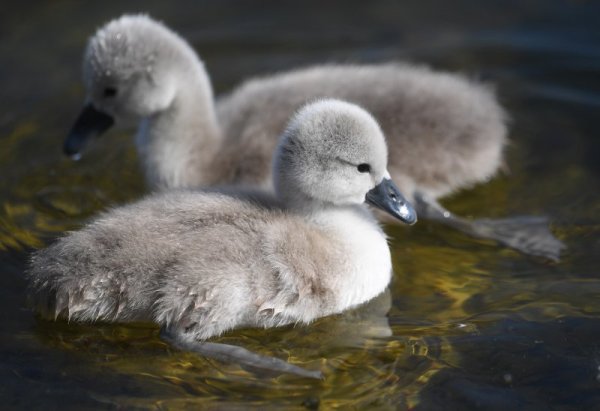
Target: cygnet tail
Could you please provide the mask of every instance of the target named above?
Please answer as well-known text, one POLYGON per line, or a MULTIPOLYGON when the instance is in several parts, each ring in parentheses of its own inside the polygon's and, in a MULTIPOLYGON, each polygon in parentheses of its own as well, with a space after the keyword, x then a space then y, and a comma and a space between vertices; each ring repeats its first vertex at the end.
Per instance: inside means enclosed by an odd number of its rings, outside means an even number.
POLYGON ((194 352, 207 357, 216 359, 225 362, 234 363, 251 370, 264 371, 277 374, 286 373, 306 378, 323 379, 322 371, 316 370, 308 370, 291 364, 285 361, 272 357, 259 355, 241 347, 227 344, 195 341, 190 341, 189 338, 179 338, 177 333, 171 332, 163 328, 160 335, 163 339, 181 350, 194 352))
POLYGON ((29 281, 28 294, 29 305, 48 319, 64 318, 79 321, 100 321, 139 320, 148 319, 152 300, 144 297, 145 293, 146 281, 135 276, 125 274, 121 276, 110 268, 101 247, 93 247, 94 243, 82 242, 85 232, 78 235, 70 235, 58 241, 48 248, 36 251, 32 256, 26 275, 29 281))

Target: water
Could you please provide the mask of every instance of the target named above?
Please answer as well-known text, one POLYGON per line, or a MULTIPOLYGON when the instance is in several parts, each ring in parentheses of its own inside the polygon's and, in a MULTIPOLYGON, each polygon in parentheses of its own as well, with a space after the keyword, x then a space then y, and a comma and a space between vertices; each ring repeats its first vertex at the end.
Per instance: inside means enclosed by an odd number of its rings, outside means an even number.
POLYGON ((279 408, 302 409, 359 408, 382 409, 595 409, 600 403, 600 218, 600 125, 600 5, 584 1, 474 1, 437 2, 420 0, 403 2, 246 2, 129 2, 118 5, 60 2, 4 5, 0 20, 0 78, 2 82, 0 125, 0 392, 3 409, 112 409, 279 408), (321 382, 264 375, 175 350, 159 340, 157 327, 147 324, 119 325, 83 325, 39 320, 26 307, 22 274, 28 253, 109 206, 138 198, 145 190, 128 128, 114 131, 102 138, 79 163, 63 157, 59 148, 81 105, 80 59, 85 39, 98 26, 124 11, 148 10, 187 37, 204 58, 218 93, 226 91, 246 77, 323 61, 383 61, 398 59, 426 62, 440 69, 460 71, 495 84, 501 100, 512 116, 509 174, 448 199, 444 204, 459 214, 476 217, 543 213, 552 219, 554 232, 570 247, 560 263, 549 263, 472 239, 433 223, 422 221, 414 227, 389 227, 396 271, 390 292, 367 306, 341 316, 322 319, 310 326, 272 330, 240 330, 218 338, 310 368, 322 368, 327 378, 321 382))

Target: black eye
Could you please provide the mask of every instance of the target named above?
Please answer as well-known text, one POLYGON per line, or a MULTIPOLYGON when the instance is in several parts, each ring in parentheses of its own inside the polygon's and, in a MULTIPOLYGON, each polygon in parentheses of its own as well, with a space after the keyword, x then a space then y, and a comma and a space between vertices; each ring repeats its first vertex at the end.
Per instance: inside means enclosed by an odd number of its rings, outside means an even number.
POLYGON ((103 93, 104 97, 112 97, 116 96, 117 92, 117 89, 113 87, 108 87, 104 89, 103 93))
POLYGON ((357 166, 358 171, 362 173, 366 173, 371 171, 371 168, 369 164, 363 163, 357 166))

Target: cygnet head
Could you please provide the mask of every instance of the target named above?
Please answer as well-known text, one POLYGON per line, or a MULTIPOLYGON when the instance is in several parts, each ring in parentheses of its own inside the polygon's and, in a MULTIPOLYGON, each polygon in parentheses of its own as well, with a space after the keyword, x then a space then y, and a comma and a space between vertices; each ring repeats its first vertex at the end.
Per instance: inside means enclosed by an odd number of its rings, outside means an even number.
POLYGON ((341 101, 328 99, 305 105, 290 121, 281 139, 274 157, 274 186, 279 197, 290 207, 319 207, 328 205, 345 206, 361 204, 366 201, 391 214, 405 223, 412 224, 416 221, 416 214, 413 208, 392 182, 387 171, 387 146, 379 125, 369 113, 356 105, 341 101))
POLYGON ((188 67, 180 62, 191 56, 184 56, 193 52, 181 38, 162 24, 144 15, 124 15, 100 28, 89 40, 84 54, 83 69, 83 78, 86 90, 87 105, 81 113, 65 143, 64 149, 67 154, 77 154, 91 136, 100 134, 110 127, 116 120, 134 120, 152 115, 169 107, 176 93, 178 76, 182 76, 173 68, 188 67))

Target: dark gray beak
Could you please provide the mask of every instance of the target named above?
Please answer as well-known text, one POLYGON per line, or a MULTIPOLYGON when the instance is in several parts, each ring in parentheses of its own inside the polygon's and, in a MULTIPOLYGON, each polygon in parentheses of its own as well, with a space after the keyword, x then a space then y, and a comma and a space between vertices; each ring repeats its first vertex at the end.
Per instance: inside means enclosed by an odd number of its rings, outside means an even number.
POLYGON ((74 157, 78 157, 89 140, 94 137, 103 133, 114 124, 114 119, 109 115, 103 112, 96 110, 91 104, 87 104, 75 122, 64 143, 63 149, 65 154, 74 157))
POLYGON ((381 183, 368 192, 366 196, 366 200, 367 202, 397 218, 404 223, 411 225, 417 222, 417 215, 412 205, 406 200, 392 181, 390 178, 384 178, 381 183))

